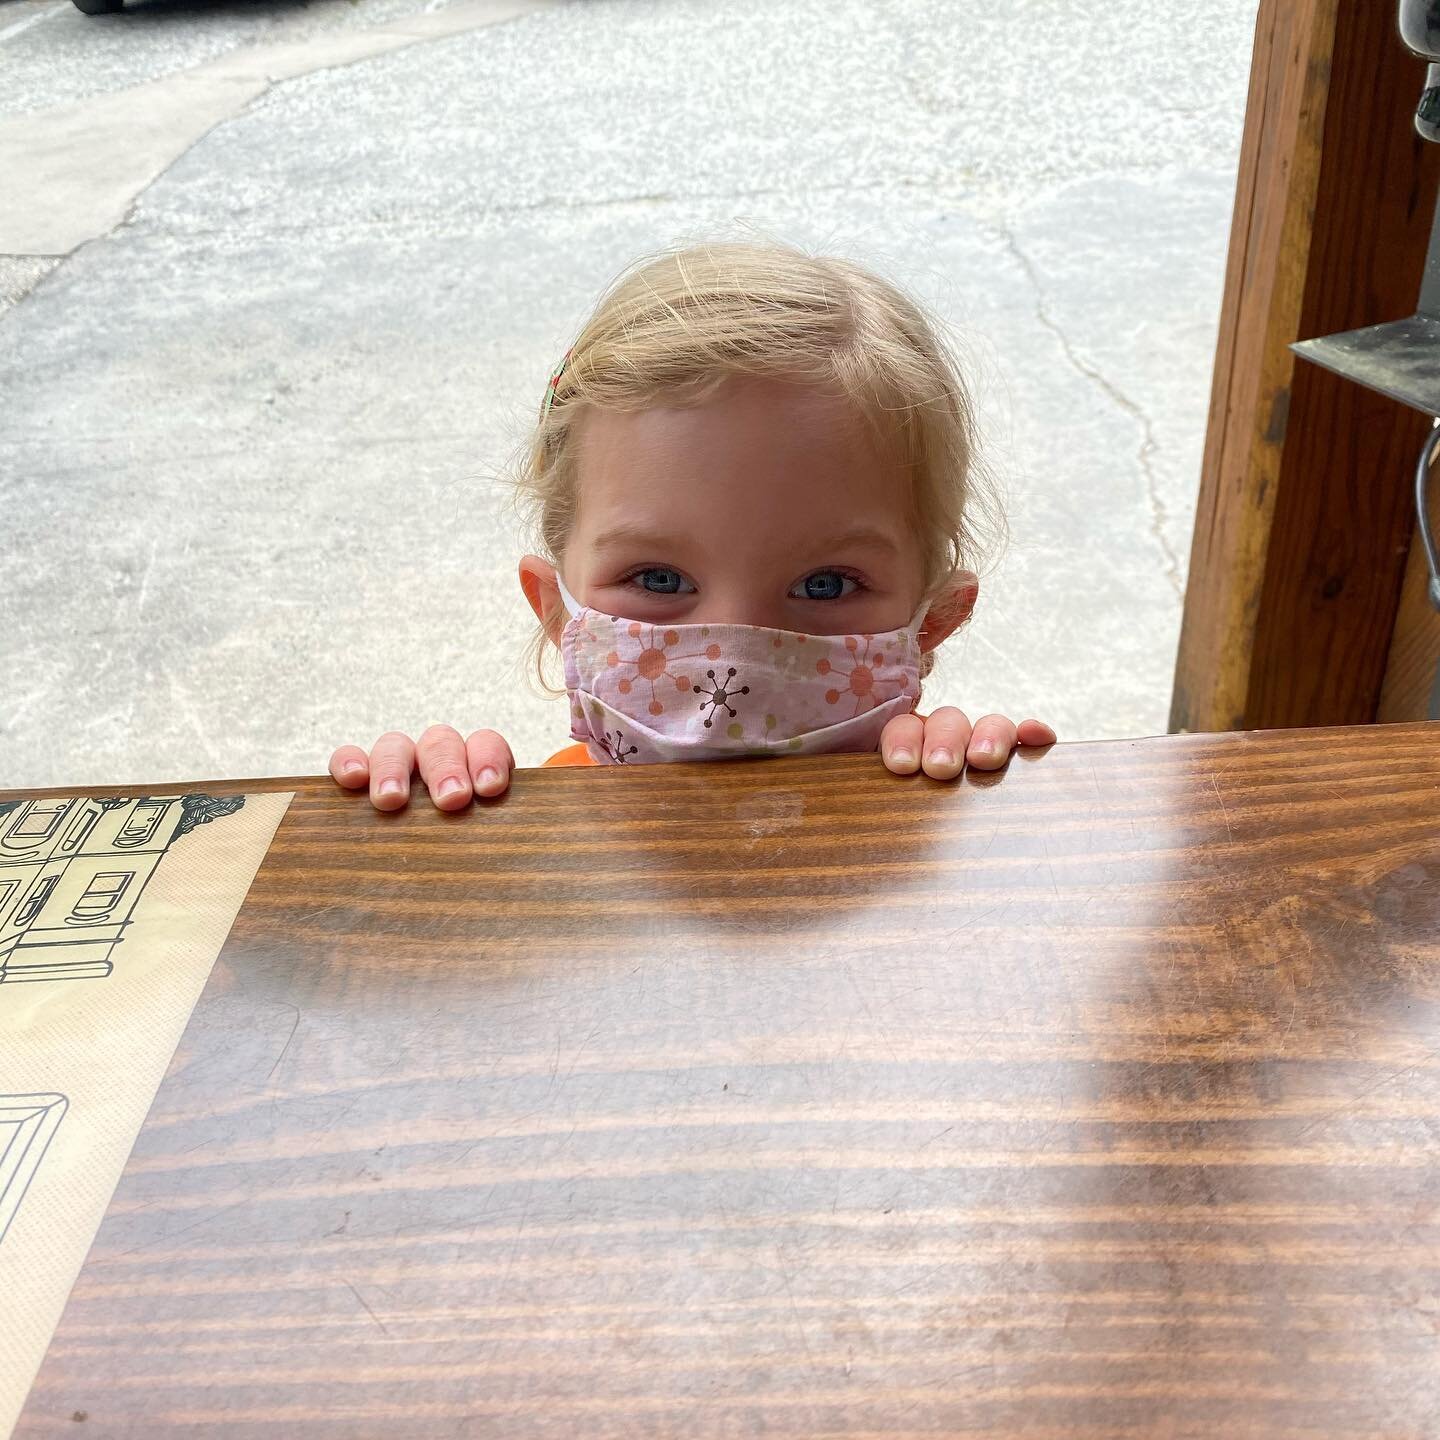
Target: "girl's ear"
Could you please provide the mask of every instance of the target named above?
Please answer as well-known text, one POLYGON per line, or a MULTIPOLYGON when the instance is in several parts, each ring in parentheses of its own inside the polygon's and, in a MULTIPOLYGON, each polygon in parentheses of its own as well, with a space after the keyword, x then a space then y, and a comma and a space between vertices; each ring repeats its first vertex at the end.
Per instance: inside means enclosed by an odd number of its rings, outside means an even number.
POLYGON ((919 647, 922 654, 933 650, 970 618, 978 595, 978 578, 973 572, 961 570, 955 572, 943 590, 936 596, 922 623, 919 636, 919 647))
POLYGON ((565 611, 561 599, 554 565, 538 556, 527 554, 519 561, 519 580, 526 599, 544 626, 549 637, 558 646, 565 622, 565 611))

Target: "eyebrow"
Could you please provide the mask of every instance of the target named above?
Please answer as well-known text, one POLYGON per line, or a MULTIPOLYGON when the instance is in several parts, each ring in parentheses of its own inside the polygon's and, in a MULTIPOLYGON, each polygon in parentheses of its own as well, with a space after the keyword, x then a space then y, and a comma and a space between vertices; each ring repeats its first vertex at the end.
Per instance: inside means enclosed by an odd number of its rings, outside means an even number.
POLYGON ((679 544, 675 539, 633 524, 622 524, 602 532, 593 543, 594 548, 598 549, 613 545, 627 544, 662 550, 678 548, 679 544))
MULTIPOLYGON (((593 543, 595 549, 622 544, 642 545, 658 551, 680 548, 682 542, 635 525, 623 524, 602 532, 593 543)), ((816 542, 815 549, 822 552, 854 547, 883 551, 893 555, 898 553, 899 548, 891 537, 876 528, 862 526, 828 538, 821 542, 816 542)))
POLYGON ((896 554, 899 548, 891 537, 883 532, 872 527, 859 527, 836 536, 830 537, 816 547, 822 550, 837 550, 850 547, 868 548, 896 554))

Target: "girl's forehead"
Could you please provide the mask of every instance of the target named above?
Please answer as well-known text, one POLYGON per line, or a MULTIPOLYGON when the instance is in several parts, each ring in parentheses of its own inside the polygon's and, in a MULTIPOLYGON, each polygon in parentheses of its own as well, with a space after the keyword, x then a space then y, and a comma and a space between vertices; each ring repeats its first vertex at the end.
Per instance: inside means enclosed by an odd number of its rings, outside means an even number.
POLYGON ((864 418, 848 398, 793 381, 736 376, 696 405, 658 405, 631 412, 590 410, 580 423, 577 474, 580 513, 600 522, 655 508, 697 516, 732 516, 739 505, 756 517, 774 520, 799 508, 856 511, 904 509, 904 475, 892 457, 882 454, 864 418))

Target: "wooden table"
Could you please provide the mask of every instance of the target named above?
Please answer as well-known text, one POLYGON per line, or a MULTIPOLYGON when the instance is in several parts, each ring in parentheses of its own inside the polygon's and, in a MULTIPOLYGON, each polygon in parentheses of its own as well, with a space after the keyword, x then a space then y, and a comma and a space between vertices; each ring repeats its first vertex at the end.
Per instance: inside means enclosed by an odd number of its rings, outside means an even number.
POLYGON ((1440 1418, 1440 724, 1067 744, 955 785, 892 776, 864 757, 519 774, 508 798, 448 817, 427 804, 387 817, 321 779, 199 786, 298 791, 183 1039, 66 1310, 16 1433, 97 1437, 692 1436, 1436 1436, 1440 1418))

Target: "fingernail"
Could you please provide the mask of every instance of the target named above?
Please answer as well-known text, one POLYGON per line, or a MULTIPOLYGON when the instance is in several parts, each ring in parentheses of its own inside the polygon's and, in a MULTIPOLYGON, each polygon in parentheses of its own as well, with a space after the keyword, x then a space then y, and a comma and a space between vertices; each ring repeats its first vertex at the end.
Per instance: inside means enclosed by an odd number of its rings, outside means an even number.
POLYGON ((492 767, 483 767, 476 777, 477 788, 487 789, 496 784, 500 780, 499 772, 492 767))
POLYGON ((981 759, 992 760, 1000 758, 1002 754, 1001 748, 995 741, 984 741, 975 746, 975 754, 981 759))
POLYGON ((444 799, 459 793, 465 788, 464 783, 458 777, 452 776, 442 781, 437 790, 437 798, 444 799))
POLYGON ((349 776, 358 774, 362 772, 364 767, 360 761, 351 761, 342 766, 342 774, 349 776))
POLYGON ((404 789, 402 782, 397 779, 391 778, 381 782, 378 792, 381 797, 393 797, 402 794, 404 789))
POLYGON ((929 752, 928 759, 930 764, 938 766, 947 766, 954 763, 954 755, 952 751, 946 748, 938 748, 929 752))
POLYGON ((898 764, 911 764, 914 760, 914 752, 908 749, 902 748, 898 748, 891 751, 890 756, 891 761, 898 764))

